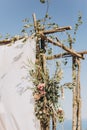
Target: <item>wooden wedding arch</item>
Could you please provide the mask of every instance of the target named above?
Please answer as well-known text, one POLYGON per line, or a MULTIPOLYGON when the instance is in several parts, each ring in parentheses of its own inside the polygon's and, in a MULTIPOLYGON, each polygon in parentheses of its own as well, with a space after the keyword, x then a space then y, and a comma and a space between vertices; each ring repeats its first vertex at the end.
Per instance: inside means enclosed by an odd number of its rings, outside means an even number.
MULTIPOLYGON (((55 46, 57 46, 63 49, 65 52, 61 54, 57 54, 52 56, 46 56, 44 52, 43 55, 43 70, 45 73, 46 64, 46 60, 51 60, 59 58, 64 58, 68 57, 72 58, 72 74, 73 76, 73 72, 76 76, 73 78, 72 79, 73 81, 71 82, 76 82, 75 88, 74 86, 72 93, 73 95, 73 102, 72 107, 73 105, 72 111, 73 115, 72 116, 72 130, 81 130, 81 93, 80 95, 81 91, 80 78, 80 70, 81 64, 80 66, 81 62, 79 61, 84 60, 84 55, 87 54, 87 51, 83 51, 79 52, 75 51, 72 47, 68 47, 61 43, 57 37, 55 42, 54 40, 53 40, 46 35, 59 32, 67 31, 65 30, 71 30, 72 28, 71 26, 59 27, 55 29, 49 30, 44 30, 38 29, 37 24, 36 16, 37 15, 33 14, 34 28, 37 35, 38 33, 41 39, 41 48, 39 47, 40 49, 44 49, 44 45, 46 41, 47 42, 54 45, 55 46), (75 67, 77 64, 77 68, 75 67)), ((56 130, 55 124, 53 121, 53 125, 52 130, 56 130)), ((49 127, 45 128, 41 128, 41 130, 49 130, 49 127)), ((38 48, 37 51, 38 53, 38 48)))
MULTIPOLYGON (((87 54, 87 51, 81 51, 79 52, 75 51, 71 46, 70 48, 61 43, 57 37, 56 40, 57 41, 54 41, 46 35, 54 33, 61 32, 68 30, 71 30, 72 29, 71 26, 59 27, 55 29, 49 30, 41 30, 41 29, 39 30, 37 26, 37 22, 35 14, 33 14, 34 29, 36 34, 39 34, 39 36, 41 39, 41 46, 39 46, 39 49, 44 49, 44 43, 47 42, 54 45, 55 46, 57 46, 63 49, 65 52, 61 54, 57 54, 52 56, 46 56, 44 52, 43 52, 42 56, 43 60, 43 70, 45 73, 46 65, 46 60, 51 60, 59 58, 63 57, 62 58, 68 57, 72 58, 72 74, 73 72, 76 76, 76 78, 72 78, 73 82, 76 82, 77 83, 72 92, 73 96, 73 102, 72 107, 73 105, 72 112, 73 110, 72 125, 72 130, 81 130, 81 97, 80 92, 81 94, 80 76, 80 70, 81 64, 80 66, 81 62, 79 61, 84 60, 84 55, 87 54), (77 70, 75 66, 77 65, 77 70)), ((9 44, 12 40, 2 40, 4 41, 0 41, 0 45, 4 45, 9 44)), ((20 37, 18 38, 14 37, 13 41, 14 40, 15 41, 22 39, 24 37, 20 37)), ((41 126, 41 130, 49 130, 49 127, 44 128, 42 127, 41 126)), ((39 52, 37 45, 36 48, 36 55, 38 51, 39 52)), ((56 128, 54 125, 52 130, 56 130, 56 128)), ((38 60, 37 58, 37 54, 36 56, 36 60, 38 60)), ((54 122, 53 125, 55 124, 54 122)))

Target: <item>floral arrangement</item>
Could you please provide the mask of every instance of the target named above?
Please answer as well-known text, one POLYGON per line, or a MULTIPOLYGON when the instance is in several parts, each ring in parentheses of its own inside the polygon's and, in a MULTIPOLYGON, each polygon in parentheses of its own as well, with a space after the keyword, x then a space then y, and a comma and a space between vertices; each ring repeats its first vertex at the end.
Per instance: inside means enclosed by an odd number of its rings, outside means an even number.
MULTIPOLYGON (((64 112, 61 108, 61 110, 59 110, 59 99, 61 95, 61 89, 60 82, 63 76, 63 72, 61 68, 61 67, 57 61, 56 65, 56 69, 54 75, 50 78, 48 70, 47 69, 46 74, 43 73, 41 69, 42 69, 41 66, 37 65, 35 65, 34 70, 33 68, 30 72, 30 75, 32 78, 34 85, 33 95, 35 100, 35 114, 38 120, 39 119, 41 123, 41 124, 48 125, 48 123, 50 119, 50 117, 53 117, 54 115, 59 122, 63 122, 64 120, 64 112)), ((62 93, 63 95, 63 90, 62 93)))

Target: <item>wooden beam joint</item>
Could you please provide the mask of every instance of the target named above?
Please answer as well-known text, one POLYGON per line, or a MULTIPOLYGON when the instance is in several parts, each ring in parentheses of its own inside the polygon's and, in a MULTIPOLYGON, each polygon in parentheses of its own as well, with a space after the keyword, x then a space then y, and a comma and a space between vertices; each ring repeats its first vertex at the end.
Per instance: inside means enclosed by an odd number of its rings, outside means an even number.
POLYGON ((78 57, 79 58, 84 59, 82 55, 83 54, 79 54, 75 51, 74 50, 67 47, 59 41, 53 41, 53 40, 42 33, 40 34, 43 39, 52 44, 56 46, 60 47, 71 55, 74 56, 78 57))

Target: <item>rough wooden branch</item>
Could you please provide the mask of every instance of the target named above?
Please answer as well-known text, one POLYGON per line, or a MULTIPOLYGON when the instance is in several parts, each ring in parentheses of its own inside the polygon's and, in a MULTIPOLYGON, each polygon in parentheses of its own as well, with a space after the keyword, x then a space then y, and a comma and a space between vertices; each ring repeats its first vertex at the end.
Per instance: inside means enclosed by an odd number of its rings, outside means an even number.
POLYGON ((76 97, 77 107, 77 114, 76 112, 77 120, 77 128, 75 129, 80 130, 81 130, 81 93, 80 80, 80 75, 81 67, 80 63, 81 63, 79 58, 76 59, 77 67, 77 75, 76 88, 76 95, 77 99, 76 97))
MULTIPOLYGON (((66 52, 65 52, 61 54, 57 54, 50 56, 46 56, 46 60, 50 60, 59 58, 63 57, 61 58, 70 57, 71 57, 71 54, 66 52)), ((82 55, 87 54, 87 51, 83 51, 81 52, 77 52, 77 53, 82 55)), ((83 58, 84 58, 84 57, 83 56, 83 58)))
POLYGON ((77 77, 76 79, 76 73, 77 71, 75 66, 76 64, 76 57, 72 57, 72 81, 75 85, 73 88, 73 92, 72 90, 73 94, 73 98, 72 102, 73 100, 72 104, 73 108, 72 106, 72 113, 73 111, 72 116, 72 130, 76 130, 77 120, 77 114, 76 116, 77 112, 77 108, 76 95, 77 97, 76 88, 76 81, 77 77))
POLYGON ((71 30, 73 28, 70 26, 67 26, 63 27, 59 27, 55 29, 49 30, 47 30, 43 31, 43 34, 49 34, 58 32, 62 32, 66 30, 71 30))
POLYGON ((65 52, 65 53, 53 55, 54 56, 46 56, 46 60, 50 60, 59 58, 63 57, 61 58, 72 56, 68 54, 70 53, 65 52))
POLYGON ((43 71, 45 75, 46 73, 46 57, 44 53, 42 54, 41 55, 43 62, 43 66, 42 64, 43 67, 43 71))
POLYGON ((52 43, 52 44, 60 47, 66 51, 70 54, 79 58, 80 58, 84 59, 82 55, 77 53, 77 52, 72 49, 71 49, 67 47, 59 41, 54 41, 50 38, 49 38, 43 34, 41 32, 41 37, 47 41, 47 42, 52 43))
POLYGON ((33 19, 35 32, 37 31, 37 25, 36 16, 34 12, 33 17, 33 19))
POLYGON ((86 54, 87 54, 87 51, 81 51, 83 52, 78 52, 78 53, 83 55, 86 54))
MULTIPOLYGON (((71 57, 70 53, 66 52, 65 52, 61 54, 58 54, 50 56, 46 56, 46 60, 50 60, 59 58, 63 57, 61 58, 70 57, 71 57)), ((82 55, 87 54, 87 51, 80 51, 82 52, 77 52, 77 53, 82 55)), ((83 58, 84 58, 84 57, 83 56, 83 58)))
POLYGON ((10 39, 7 39, 0 41, 0 47, 2 45, 6 45, 12 43, 10 42, 15 42, 15 41, 23 39, 25 37, 21 36, 23 37, 14 37, 10 39))

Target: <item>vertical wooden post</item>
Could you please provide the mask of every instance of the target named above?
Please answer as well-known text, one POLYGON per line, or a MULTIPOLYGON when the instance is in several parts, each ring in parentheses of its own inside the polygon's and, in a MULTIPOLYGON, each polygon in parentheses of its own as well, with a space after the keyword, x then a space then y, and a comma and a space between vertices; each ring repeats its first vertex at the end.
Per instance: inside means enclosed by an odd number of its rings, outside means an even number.
POLYGON ((77 62, 78 69, 77 72, 77 125, 76 130, 81 130, 81 94, 80 81, 80 59, 78 57, 77 62))
POLYGON ((81 96, 80 92, 81 94, 80 83, 80 59, 75 57, 73 57, 73 62, 72 71, 74 76, 73 77, 73 82, 75 83, 75 87, 73 89, 73 115, 72 126, 72 130, 81 130, 81 96))
MULTIPOLYGON (((44 74, 45 76, 46 74, 46 62, 45 49, 45 44, 44 39, 41 38, 41 41, 39 38, 39 41, 37 36, 36 49, 36 61, 37 59, 39 66, 40 64, 41 70, 44 74)), ((38 30, 36 17, 34 13, 33 16, 34 28, 36 35, 38 31, 38 30)), ((48 125, 47 126, 43 126, 45 125, 40 122, 40 130, 49 130, 49 128, 50 124, 49 126, 50 121, 48 118, 48 125)), ((42 83, 44 81, 44 77, 40 77, 42 78, 42 83)), ((45 107, 45 102, 44 105, 45 107)), ((37 76, 37 78, 38 78, 38 77, 37 76)))
POLYGON ((76 76, 76 65, 75 67, 76 61, 76 57, 73 57, 72 62, 72 79, 73 81, 72 82, 74 83, 73 94, 73 104, 72 109, 73 113, 72 118, 72 130, 76 130, 77 120, 76 114, 77 110, 77 106, 76 97, 76 79, 77 81, 76 76))
MULTIPOLYGON (((44 74, 45 77, 46 75, 46 61, 45 50, 44 52, 45 48, 44 49, 45 45, 44 46, 45 43, 43 39, 41 39, 41 49, 42 53, 40 54, 42 61, 42 70, 44 74)), ((46 126, 42 125, 42 129, 45 130, 49 130, 50 128, 50 120, 48 116, 48 121, 46 126)), ((46 98, 45 96, 44 99, 44 108, 46 104, 46 102, 45 104, 46 98)), ((45 80, 45 79, 44 78, 44 80, 45 80)))
MULTIPOLYGON (((40 44, 38 40, 38 38, 37 36, 36 43, 36 64, 41 65, 40 59, 41 58, 40 55, 40 44)), ((37 22, 35 13, 31 16, 33 16, 33 20, 35 33, 37 33, 37 22)), ((40 123, 40 130, 44 130, 41 122, 40 123)), ((41 66, 41 70, 39 71, 42 71, 42 66, 41 66)), ((38 79, 39 81, 39 76, 37 77, 38 79)), ((41 76, 41 75, 40 74, 40 76, 41 76)))
POLYGON ((56 119, 54 115, 52 118, 52 130, 56 130, 56 119))
MULTIPOLYGON (((40 44, 37 36, 36 43, 36 60, 40 59, 39 58, 40 50, 40 44)), ((36 16, 34 12, 33 17, 34 28, 36 35, 38 31, 36 16)))
POLYGON ((35 34, 37 31, 37 25, 36 16, 34 12, 33 17, 34 26, 35 34))

